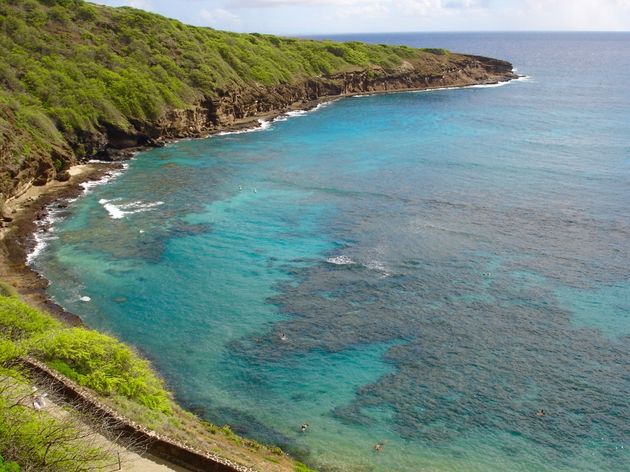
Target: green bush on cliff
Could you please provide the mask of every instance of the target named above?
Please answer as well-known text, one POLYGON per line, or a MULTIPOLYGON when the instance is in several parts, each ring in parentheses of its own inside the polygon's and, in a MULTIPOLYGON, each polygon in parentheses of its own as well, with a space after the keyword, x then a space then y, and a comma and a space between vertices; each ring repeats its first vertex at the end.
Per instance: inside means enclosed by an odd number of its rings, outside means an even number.
POLYGON ((164 388, 164 384, 153 372, 148 361, 142 359, 127 346, 114 338, 85 328, 66 328, 47 314, 32 308, 15 298, 0 296, 0 366, 5 365, 15 358, 28 353, 42 360, 52 367, 81 385, 92 389, 102 395, 122 396, 155 411, 170 413, 172 409, 170 396, 164 388))
POLYGON ((56 331, 49 336, 43 338, 38 344, 36 353, 51 366, 78 383, 105 395, 117 394, 134 400, 151 409, 166 412, 171 410, 170 399, 161 382, 151 370, 149 363, 135 355, 129 347, 109 336, 82 328, 71 328, 56 331))
POLYGON ((0 472, 20 472, 21 470, 20 466, 15 462, 11 461, 12 462, 5 462, 4 458, 0 454, 0 472))
POLYGON ((61 415, 50 406, 42 411, 37 411, 32 408, 31 381, 23 377, 16 370, 5 370, 0 372, 0 472, 38 471, 55 472, 84 472, 90 470, 110 470, 116 459, 114 451, 99 438, 94 430, 86 429, 80 418, 73 414, 61 415))
POLYGON ((0 338, 11 341, 18 341, 30 338, 35 335, 43 333, 60 327, 60 324, 50 316, 32 308, 15 298, 0 297, 0 338))

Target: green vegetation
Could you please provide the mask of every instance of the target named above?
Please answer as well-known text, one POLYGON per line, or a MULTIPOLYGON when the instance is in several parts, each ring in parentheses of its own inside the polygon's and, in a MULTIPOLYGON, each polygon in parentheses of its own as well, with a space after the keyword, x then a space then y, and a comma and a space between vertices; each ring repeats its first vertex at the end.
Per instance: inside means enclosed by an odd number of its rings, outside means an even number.
MULTIPOLYGON (((30 393, 28 384, 3 372, 0 376, 0 450, 4 456, 12 460, 6 462, 0 455, 0 471, 12 472, 25 471, 52 472, 86 472, 90 470, 103 470, 107 466, 112 466, 116 460, 112 453, 95 440, 96 435, 85 427, 76 417, 48 414, 34 410, 31 406, 33 397, 30 393)), ((17 370, 15 374, 19 377, 17 370)))
POLYGON ((109 336, 83 328, 71 328, 65 327, 48 315, 32 308, 15 298, 0 297, 0 362, 5 362, 23 353, 27 353, 41 360, 79 384, 106 396, 120 396, 156 411, 168 413, 172 410, 170 396, 165 390, 162 381, 153 373, 148 362, 137 356, 129 347, 109 336))
POLYGON ((47 314, 33 308, 19 300, 12 288, 0 282, 4 289, 0 294, 0 452, 9 462, 0 462, 0 471, 47 471, 56 472, 98 470, 100 466, 112 463, 112 452, 94 444, 92 435, 77 419, 52 417, 35 411, 28 406, 28 399, 32 400, 29 377, 18 369, 20 357, 30 355, 98 395, 102 401, 130 419, 157 432, 207 451, 214 451, 260 470, 287 471, 291 470, 310 471, 304 466, 290 460, 279 448, 261 445, 255 441, 238 436, 227 426, 220 427, 199 419, 176 405, 148 362, 137 355, 131 348, 110 336, 83 328, 74 328, 63 325, 47 314))
POLYGON ((72 415, 50 415, 39 412, 32 408, 34 396, 27 378, 16 366, 16 359, 34 349, 36 340, 53 333, 58 334, 65 331, 57 321, 19 301, 15 295, 5 288, 0 298, 0 472, 40 471, 61 472, 78 472, 97 469, 113 463, 114 455, 100 444, 94 442, 94 434, 72 415))
POLYGON ((0 472, 20 472, 21 470, 20 466, 15 462, 11 461, 12 462, 5 462, 1 454, 0 456, 0 472))
POLYGON ((89 136, 103 136, 106 128, 111 127, 124 131, 159 118, 172 109, 186 109, 204 100, 213 100, 229 91, 295 83, 305 78, 376 67, 391 70, 404 64, 435 64, 443 50, 420 50, 403 46, 367 45, 362 43, 303 40, 259 34, 238 34, 185 25, 177 21, 127 7, 113 8, 86 3, 82 0, 2 0, 0 4, 0 171, 0 191, 5 197, 11 193, 18 175, 34 176, 62 171, 77 159, 95 151, 89 136))
POLYGON ((151 370, 148 362, 139 358, 125 345, 107 335, 81 328, 57 330, 52 336, 43 338, 34 351, 52 367, 81 385, 90 388, 103 395, 121 395, 149 408, 167 413, 171 411, 169 396, 165 390, 162 383, 151 370))

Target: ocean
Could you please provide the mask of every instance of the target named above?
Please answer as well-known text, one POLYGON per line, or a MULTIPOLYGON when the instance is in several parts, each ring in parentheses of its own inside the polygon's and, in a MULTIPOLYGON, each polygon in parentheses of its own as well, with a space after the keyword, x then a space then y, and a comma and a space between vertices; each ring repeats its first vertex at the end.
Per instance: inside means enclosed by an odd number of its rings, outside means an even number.
POLYGON ((90 326, 120 336, 153 361, 180 403, 218 425, 229 423, 240 434, 279 446, 321 471, 524 471, 626 471, 630 456, 630 34, 580 33, 357 34, 336 38, 447 49, 509 60, 525 78, 502 86, 350 97, 268 123, 260 130, 180 142, 141 153, 105 185, 91 185, 86 194, 61 211, 30 263, 51 281, 48 294, 90 326))

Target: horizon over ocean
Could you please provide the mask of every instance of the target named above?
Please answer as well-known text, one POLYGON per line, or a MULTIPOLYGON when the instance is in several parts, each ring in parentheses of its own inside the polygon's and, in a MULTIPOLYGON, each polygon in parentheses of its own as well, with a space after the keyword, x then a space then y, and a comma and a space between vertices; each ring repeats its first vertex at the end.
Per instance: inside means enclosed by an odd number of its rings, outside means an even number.
POLYGON ((109 332, 134 345, 154 362, 180 403, 218 424, 230 424, 240 434, 278 445, 322 472, 343 471, 625 471, 630 460, 630 84, 630 33, 526 33, 475 32, 320 35, 316 37, 441 48, 509 60, 527 79, 500 86, 351 97, 278 119, 255 132, 226 134, 200 140, 186 140, 139 154, 122 173, 57 212, 55 227, 44 236, 32 263, 50 282, 49 295, 94 328, 109 332))

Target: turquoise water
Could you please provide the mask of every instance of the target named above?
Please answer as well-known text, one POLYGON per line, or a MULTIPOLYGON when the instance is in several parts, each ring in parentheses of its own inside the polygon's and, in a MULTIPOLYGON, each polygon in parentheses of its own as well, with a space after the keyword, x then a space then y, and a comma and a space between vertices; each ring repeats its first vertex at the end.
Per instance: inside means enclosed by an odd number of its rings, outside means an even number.
POLYGON ((217 424, 229 423, 241 434, 280 445, 322 471, 627 471, 630 415, 630 86, 630 34, 371 35, 359 39, 441 47, 510 59, 530 79, 495 88, 477 88, 350 98, 274 123, 265 130, 179 143, 140 154, 125 172, 106 185, 95 187, 65 210, 34 263, 51 282, 50 295, 95 328, 115 333, 151 358, 182 403, 217 424), (371 449, 376 442, 385 442, 380 454, 371 449), (304 421, 311 425, 305 434, 298 430, 304 421), (548 412, 543 419, 533 414, 542 408, 548 412))

